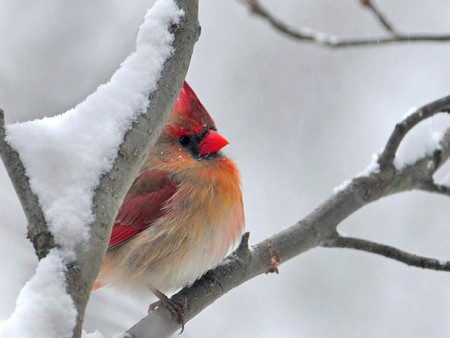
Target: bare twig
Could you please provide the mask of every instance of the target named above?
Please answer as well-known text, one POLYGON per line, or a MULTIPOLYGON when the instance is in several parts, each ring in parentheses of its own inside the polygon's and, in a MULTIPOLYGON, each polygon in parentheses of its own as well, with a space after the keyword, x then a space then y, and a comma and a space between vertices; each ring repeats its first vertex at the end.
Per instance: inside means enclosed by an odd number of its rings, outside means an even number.
POLYGON ((345 248, 358 250, 379 255, 391 259, 396 260, 410 266, 439 271, 450 271, 450 262, 416 255, 403 251, 391 246, 357 238, 345 237, 338 235, 334 238, 327 241, 322 244, 323 247, 332 248, 345 248))
POLYGON ((380 23, 387 31, 393 35, 398 36, 399 34, 393 26, 387 19, 385 16, 371 0, 360 0, 360 3, 372 12, 376 17, 380 23))
MULTIPOLYGON (((296 40, 317 44, 317 45, 332 48, 357 47, 364 46, 379 46, 389 44, 421 42, 445 42, 450 41, 450 34, 413 34, 393 32, 389 30, 390 35, 381 37, 355 38, 343 38, 320 32, 308 28, 296 29, 292 28, 281 20, 277 18, 261 5, 258 0, 238 0, 248 6, 252 13, 264 19, 272 25, 279 32, 296 40)), ((387 21, 383 23, 392 29, 392 27, 387 21)), ((377 16, 379 20, 381 18, 377 16)))

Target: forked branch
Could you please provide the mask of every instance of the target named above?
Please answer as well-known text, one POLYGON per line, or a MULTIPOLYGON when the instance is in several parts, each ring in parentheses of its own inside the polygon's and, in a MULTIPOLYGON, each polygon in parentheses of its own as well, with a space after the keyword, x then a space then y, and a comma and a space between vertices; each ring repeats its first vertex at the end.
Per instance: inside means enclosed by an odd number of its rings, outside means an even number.
MULTIPOLYGON (((416 256, 388 246, 363 240, 337 237, 337 226, 354 212, 372 202, 389 195, 415 189, 432 189, 429 184, 435 171, 450 157, 450 131, 447 131, 435 152, 421 156, 413 163, 397 170, 393 165, 381 165, 367 174, 356 177, 336 192, 298 223, 253 246, 247 247, 248 236, 244 236, 241 246, 221 264, 191 286, 182 290, 173 296, 171 299, 186 304, 185 322, 187 322, 209 305, 232 289, 260 274, 277 271, 280 264, 311 249, 321 246, 328 247, 347 247, 377 253, 386 257, 396 259, 412 266, 444 271, 450 271, 450 263, 431 258, 416 256)), ((426 105, 407 117, 400 123, 404 128, 395 128, 380 158, 383 162, 392 163, 398 145, 407 133, 422 120, 440 112, 450 110, 450 96, 426 105)), ((152 312, 138 323, 128 330, 129 338, 169 337, 181 327, 166 308, 161 307, 152 312), (153 330, 157 325, 158 331, 153 330)))
POLYGON ((365 6, 365 7, 371 11, 380 23, 385 29, 388 32, 395 36, 398 36, 399 34, 397 31, 382 12, 379 9, 371 0, 360 0, 361 5, 365 6))
POLYGON ((238 0, 248 7, 251 13, 265 20, 277 31, 295 40, 314 44, 330 48, 358 47, 365 46, 379 46, 389 44, 424 42, 445 42, 450 41, 450 33, 440 34, 420 34, 402 33, 398 32, 372 1, 366 0, 359 0, 363 5, 373 13, 382 26, 387 31, 387 36, 382 36, 358 38, 347 38, 339 37, 312 29, 308 28, 304 28, 296 29, 279 19, 262 5, 259 0, 238 0))
MULTIPOLYGON (((86 243, 77 246, 73 254, 63 258, 66 269, 64 272, 66 291, 75 305, 77 317, 72 337, 80 337, 85 309, 91 289, 105 254, 113 222, 120 205, 134 178, 141 167, 150 149, 157 140, 171 110, 185 78, 195 42, 199 36, 200 30, 198 22, 198 0, 173 0, 183 13, 179 21, 170 23, 168 29, 173 36, 172 52, 162 65, 161 74, 155 87, 149 87, 146 96, 150 99, 146 110, 136 106, 136 119, 125 135, 110 171, 101 175, 92 203, 93 220, 90 225, 90 235, 86 243)), ((38 200, 31 189, 24 165, 19 156, 6 141, 3 112, 0 112, 0 154, 22 204, 29 223, 28 234, 34 245, 39 259, 44 258, 53 247, 60 245, 54 242, 38 200)), ((150 70, 142 69, 142 73, 145 74, 150 70)), ((28 332, 31 337, 34 332, 28 332)))

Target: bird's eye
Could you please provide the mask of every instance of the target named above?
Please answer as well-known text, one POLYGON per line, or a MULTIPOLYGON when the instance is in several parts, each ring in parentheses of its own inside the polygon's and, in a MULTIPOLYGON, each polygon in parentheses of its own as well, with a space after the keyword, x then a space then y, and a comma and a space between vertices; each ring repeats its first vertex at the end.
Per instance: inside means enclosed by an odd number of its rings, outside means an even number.
POLYGON ((182 135, 184 136, 181 136, 179 140, 180 144, 184 146, 188 146, 190 144, 191 140, 192 139, 188 136, 186 135, 182 135))

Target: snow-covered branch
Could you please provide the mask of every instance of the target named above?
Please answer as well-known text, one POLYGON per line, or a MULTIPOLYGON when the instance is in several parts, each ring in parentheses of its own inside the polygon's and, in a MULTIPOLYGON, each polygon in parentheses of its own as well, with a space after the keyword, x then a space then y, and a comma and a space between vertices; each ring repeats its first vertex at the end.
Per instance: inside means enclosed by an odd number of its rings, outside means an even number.
POLYGON ((36 254, 39 259, 45 257, 54 245, 53 236, 48 230, 47 224, 43 212, 39 205, 38 199, 34 192, 30 188, 29 180, 25 172, 25 168, 17 152, 6 142, 5 137, 4 112, 0 108, 0 156, 3 161, 16 190, 18 196, 23 208, 28 221, 28 235, 34 246, 36 254))
POLYGON ((396 124, 394 132, 391 135, 382 153, 379 158, 378 163, 382 166, 393 166, 395 157, 400 144, 408 132, 419 123, 439 113, 449 113, 448 103, 450 100, 450 95, 441 99, 426 105, 416 110, 410 114, 402 121, 396 124))
POLYGON ((80 337, 84 313, 92 286, 105 253, 113 221, 124 196, 154 143, 156 142, 175 101, 187 72, 194 45, 200 33, 197 16, 198 0, 159 0, 147 14, 146 19, 139 31, 135 53, 129 56, 107 84, 100 86, 98 90, 75 108, 59 116, 3 127, 3 114, 1 114, 0 149, 2 158, 21 201, 29 223, 29 235, 41 260, 34 277, 26 285, 19 296, 18 305, 10 320, 0 324, 0 331, 6 336, 20 336, 49 337, 80 337), (30 323, 25 319, 28 314, 43 303, 47 305, 33 314, 34 322, 30 323), (46 332, 33 333, 34 323, 43 321, 46 332), (37 293, 40 297, 26 297, 31 293, 37 293), (36 298, 41 304, 29 304, 36 298))
MULTIPOLYGON (((304 218, 296 224, 255 245, 248 247, 248 235, 244 235, 242 243, 237 250, 226 258, 224 262, 188 288, 182 290, 171 298, 186 305, 185 322, 187 322, 209 305, 232 289, 260 274, 278 271, 278 265, 311 249, 322 246, 336 247, 337 229, 340 223, 360 208, 389 195, 415 189, 421 190, 433 181, 433 175, 450 156, 450 129, 447 130, 428 152, 417 154, 413 161, 402 162, 386 155, 398 148, 397 139, 401 141, 412 128, 425 118, 430 118, 439 112, 447 112, 450 108, 450 96, 449 96, 426 105, 410 114, 394 129, 381 156, 374 156, 378 161, 372 163, 366 171, 336 189, 335 193, 304 218), (386 156, 392 165, 382 165, 385 161, 386 156), (405 128, 399 127, 404 124, 405 128)), ((167 337, 180 329, 180 325, 167 309, 159 307, 127 331, 132 338, 167 337), (158 326, 158 331, 151 331, 154 326, 158 326)), ((377 248, 379 252, 386 251, 385 257, 395 258, 411 265, 422 267, 424 265, 435 270, 448 271, 448 263, 440 263, 437 259, 414 256, 397 249, 360 240, 355 249, 370 248, 377 248)))
POLYGON ((371 11, 388 34, 384 36, 357 38, 344 38, 321 32, 308 28, 295 29, 277 17, 268 10, 257 0, 238 0, 248 7, 251 13, 265 20, 276 30, 282 34, 287 36, 295 40, 314 44, 330 48, 360 47, 363 46, 380 46, 388 44, 423 42, 445 42, 450 41, 450 34, 419 34, 401 33, 394 29, 392 25, 381 11, 374 5, 372 1, 364 0, 360 0, 361 4, 371 11))

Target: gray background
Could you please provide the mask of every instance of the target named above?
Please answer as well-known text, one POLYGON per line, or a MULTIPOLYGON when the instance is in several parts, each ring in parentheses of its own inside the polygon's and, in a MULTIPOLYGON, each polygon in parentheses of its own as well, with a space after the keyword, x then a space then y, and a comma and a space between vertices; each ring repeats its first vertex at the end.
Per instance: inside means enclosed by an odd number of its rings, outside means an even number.
MULTIPOLYGON (((382 148, 395 123, 408 110, 450 93, 450 44, 409 44, 353 49, 331 50, 296 42, 279 35, 261 20, 254 17, 236 0, 202 0, 200 16, 202 35, 196 46, 187 79, 214 118, 220 132, 231 141, 225 152, 236 161, 241 170, 246 208, 247 230, 251 232, 251 242, 255 243, 298 221, 332 193, 334 187, 361 171, 370 163, 372 155, 382 148)), ((230 292, 187 325, 183 337, 443 337, 450 335, 450 274, 424 271, 368 254, 342 250, 315 249, 281 266, 279 275, 263 275, 230 292)), ((146 9, 153 1, 104 0, 100 1, 37 0, 32 2, 0 0, 0 106, 6 111, 8 123, 58 114, 74 106, 108 78, 134 47, 134 38, 146 9)), ((343 222, 340 228, 344 233, 384 242, 415 253, 440 258, 450 258, 448 199, 430 194, 413 192, 387 198, 365 208, 343 222)), ((33 274, 36 262, 31 246, 24 237, 26 221, 2 165, 0 171, 0 237, 1 296, 0 318, 8 318, 22 284, 33 274)), ((263 2, 287 22, 296 27, 306 26, 341 36, 371 36, 383 33, 370 13, 359 7, 357 1, 325 0, 278 1, 263 2)), ((102 290, 92 295, 86 322, 88 330, 98 329, 107 336, 125 329, 145 313, 148 304, 108 290, 102 290)), ((450 32, 449 2, 442 0, 428 1, 380 1, 376 2, 385 11, 400 30, 412 32, 450 32)))

